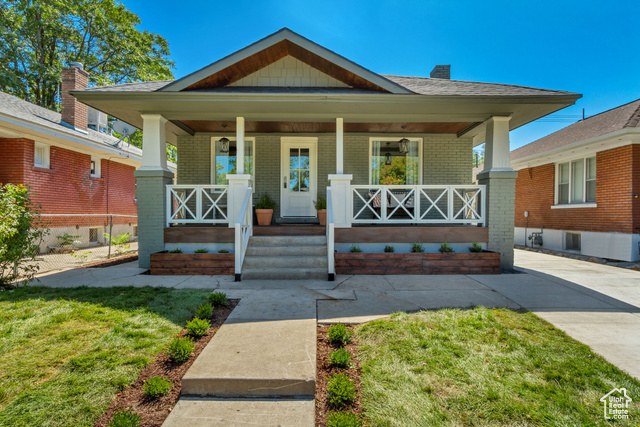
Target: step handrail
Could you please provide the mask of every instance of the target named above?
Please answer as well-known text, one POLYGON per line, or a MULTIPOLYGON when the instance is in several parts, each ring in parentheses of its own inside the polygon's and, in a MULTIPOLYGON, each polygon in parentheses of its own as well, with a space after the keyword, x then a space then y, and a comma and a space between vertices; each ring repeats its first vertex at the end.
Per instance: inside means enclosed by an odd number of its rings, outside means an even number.
POLYGON ((252 189, 250 186, 246 191, 242 206, 235 224, 235 281, 240 281, 241 279, 242 268, 249 240, 253 233, 252 211, 249 207, 253 205, 252 200, 252 189))
POLYGON ((335 275, 335 257, 334 253, 335 237, 335 227, 333 215, 333 208, 331 188, 327 186, 327 228, 326 232, 327 236, 327 248, 328 266, 328 270, 329 280, 333 280, 335 275))

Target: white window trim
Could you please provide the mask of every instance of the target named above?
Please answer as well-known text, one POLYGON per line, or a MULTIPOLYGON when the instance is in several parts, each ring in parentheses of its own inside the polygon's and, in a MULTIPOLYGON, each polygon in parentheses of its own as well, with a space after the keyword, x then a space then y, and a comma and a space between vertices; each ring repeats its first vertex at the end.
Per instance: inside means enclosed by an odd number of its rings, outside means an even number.
MULTIPOLYGON (((216 142, 220 140, 224 136, 212 136, 210 142, 210 184, 215 186, 215 157, 216 153, 215 146, 216 142)), ((251 141, 253 145, 253 179, 255 183, 256 165, 256 146, 255 137, 245 137, 245 142, 251 141)), ((226 136, 231 141, 235 141, 238 139, 236 137, 232 137, 226 136)), ((254 184, 253 192, 255 193, 255 186, 254 184)))
POLYGON ((95 173, 89 175, 93 176, 91 177, 101 178, 101 158, 93 156, 91 156, 91 161, 95 162, 95 173))
MULTIPOLYGON (((595 156, 588 156, 586 157, 578 157, 555 163, 554 195, 554 205, 550 207, 553 209, 576 208, 590 208, 597 207, 597 202, 586 202, 587 180, 587 159, 597 157, 595 156), (571 202, 573 194, 573 177, 571 165, 573 162, 583 160, 583 177, 582 202, 572 203, 571 202), (568 203, 559 203, 559 189, 560 165, 569 163, 569 188, 568 203)), ((596 190, 597 188, 597 181, 596 183, 596 190)))
MULTIPOLYGON (((367 162, 368 162, 368 179, 367 184, 371 186, 372 170, 372 166, 371 162, 372 156, 372 145, 373 141, 388 141, 399 140, 404 137, 386 136, 379 136, 375 137, 369 137, 369 146, 367 162)), ((419 172, 418 181, 418 185, 423 185, 423 138, 413 138, 407 136, 406 138, 411 141, 418 141, 419 172)))
POLYGON ((50 167, 50 146, 46 144, 35 142, 34 145, 34 167, 44 168, 45 169, 49 169, 50 167), (41 164, 36 163, 35 157, 35 150, 38 148, 43 148, 43 163, 41 164))

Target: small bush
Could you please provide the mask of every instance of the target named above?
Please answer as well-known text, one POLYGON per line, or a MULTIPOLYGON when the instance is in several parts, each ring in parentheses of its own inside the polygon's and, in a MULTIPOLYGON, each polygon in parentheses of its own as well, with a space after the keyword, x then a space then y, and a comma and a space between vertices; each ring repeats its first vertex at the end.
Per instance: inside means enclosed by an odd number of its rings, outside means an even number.
POLYGON ((314 205, 316 210, 320 210, 327 209, 327 203, 326 199, 324 195, 319 193, 316 201, 314 201, 314 205))
POLYGON ((205 303, 200 305, 196 311, 195 317, 197 318, 204 319, 210 319, 213 315, 213 307, 210 303, 205 303))
POLYGON ((351 355, 345 348, 341 348, 330 353, 330 358, 331 364, 336 367, 341 368, 346 368, 349 366, 351 359, 351 355))
POLYGON ((483 250, 480 244, 474 242, 471 247, 468 248, 470 252, 482 252, 483 250))
POLYGON ((203 248, 204 249, 198 249, 193 252, 195 253, 208 253, 208 250, 203 248))
POLYGON ((356 414, 349 412, 343 411, 338 412, 331 412, 328 417, 326 427, 358 427, 362 426, 362 422, 356 414))
POLYGON ((211 327, 211 323, 207 320, 195 317, 192 321, 186 323, 186 328, 188 335, 192 337, 197 338, 204 336, 209 331, 207 330, 211 327))
POLYGON ((218 306, 225 306, 229 305, 229 301, 225 293, 221 292, 213 292, 213 293, 209 295, 208 299, 214 308, 218 306))
POLYGON ((443 243, 439 249, 439 252, 442 253, 451 253, 455 252, 453 248, 451 247, 445 242, 446 243, 443 243))
POLYGON ((337 374, 332 376, 327 385, 327 394, 330 406, 340 408, 353 403, 356 399, 356 387, 346 374, 337 374))
POLYGON ((417 243, 413 243, 411 247, 410 252, 415 253, 422 253, 425 251, 424 247, 421 243, 415 242, 417 243))
POLYGON ((332 344, 341 345, 350 343, 353 335, 351 331, 347 330, 346 326, 343 324, 333 324, 328 330, 328 336, 329 340, 332 344))
POLYGON ((141 421, 141 417, 130 409, 125 410, 121 409, 114 413, 112 420, 109 424, 109 427, 138 427, 141 421))
POLYGON ((155 398, 163 396, 169 393, 172 387, 172 382, 163 378, 159 377, 152 377, 145 381, 143 388, 143 392, 145 396, 155 398))
POLYGON ((217 252, 220 253, 229 253, 229 250, 225 249, 221 249, 217 252))
POLYGON ((395 250, 394 246, 390 245, 385 245, 384 250, 385 253, 394 253, 395 251, 395 250))
POLYGON ((194 344, 189 338, 185 337, 180 337, 173 340, 170 345, 168 352, 170 359, 176 362, 180 363, 184 362, 189 359, 194 349, 194 344))
POLYGON ((183 251, 182 250, 178 248, 178 249, 169 250, 168 253, 183 253, 183 251))
POLYGON ((276 204, 274 200, 265 192, 260 197, 256 203, 255 208, 256 209, 274 209, 276 208, 276 204))
POLYGON ((361 248, 357 245, 352 245, 350 249, 350 252, 355 253, 359 253, 363 252, 361 248))

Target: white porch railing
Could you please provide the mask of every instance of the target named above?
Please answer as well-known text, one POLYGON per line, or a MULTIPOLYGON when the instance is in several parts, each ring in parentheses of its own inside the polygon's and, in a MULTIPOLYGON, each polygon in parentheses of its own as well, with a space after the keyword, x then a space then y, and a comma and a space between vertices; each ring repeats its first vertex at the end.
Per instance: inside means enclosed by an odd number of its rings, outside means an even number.
POLYGON ((333 206, 331 189, 330 186, 327 190, 327 218, 326 225, 327 245, 328 267, 328 275, 335 275, 335 259, 334 244, 335 246, 334 229, 335 227, 333 215, 333 206))
POLYGON ((451 185, 447 186, 425 185, 352 185, 353 223, 447 223, 478 224, 485 225, 486 217, 486 188, 482 185, 451 185))
POLYGON ((242 270, 242 266, 250 238, 253 232, 252 192, 252 188, 248 187, 246 192, 241 209, 235 224, 235 270, 236 280, 238 281, 242 270))
POLYGON ((222 223, 228 223, 227 214, 227 199, 228 185, 166 185, 167 190, 166 221, 168 227, 172 224, 207 223, 211 224, 222 223))

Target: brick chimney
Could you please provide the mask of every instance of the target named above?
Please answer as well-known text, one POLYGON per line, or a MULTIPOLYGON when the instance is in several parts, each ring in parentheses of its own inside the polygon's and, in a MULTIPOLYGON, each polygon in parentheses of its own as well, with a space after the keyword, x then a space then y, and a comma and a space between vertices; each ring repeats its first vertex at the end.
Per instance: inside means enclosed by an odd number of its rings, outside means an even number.
POLYGON ((431 72, 430 75, 431 78, 448 79, 450 79, 450 71, 451 65, 436 65, 431 72))
POLYGON ((88 106, 79 102, 76 98, 69 94, 69 91, 80 89, 88 88, 88 74, 83 68, 83 64, 76 62, 71 62, 69 68, 63 68, 62 73, 61 98, 61 111, 62 121, 74 128, 78 130, 87 131, 88 117, 88 106))

